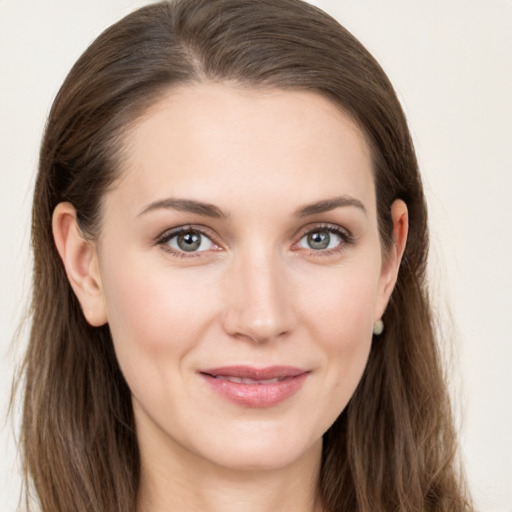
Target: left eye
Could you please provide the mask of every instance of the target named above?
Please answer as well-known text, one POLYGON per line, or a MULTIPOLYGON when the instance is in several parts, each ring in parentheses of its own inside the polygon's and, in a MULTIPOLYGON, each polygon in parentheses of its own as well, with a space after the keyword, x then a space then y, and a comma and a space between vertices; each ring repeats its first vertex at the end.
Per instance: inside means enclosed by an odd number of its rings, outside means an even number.
POLYGON ((179 233, 169 238, 166 244, 177 252, 196 252, 205 251, 211 249, 214 243, 205 235, 195 230, 188 230, 179 233))
POLYGON ((343 240, 341 235, 329 229, 316 229, 318 230, 311 231, 302 237, 299 242, 299 247, 318 251, 336 248, 343 240))

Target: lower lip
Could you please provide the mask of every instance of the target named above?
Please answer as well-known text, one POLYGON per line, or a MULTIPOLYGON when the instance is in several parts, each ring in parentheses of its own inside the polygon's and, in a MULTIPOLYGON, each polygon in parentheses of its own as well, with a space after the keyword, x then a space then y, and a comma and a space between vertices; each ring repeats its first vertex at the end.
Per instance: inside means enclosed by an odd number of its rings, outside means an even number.
POLYGON ((217 378, 207 374, 200 374, 216 392, 233 403, 240 405, 255 408, 260 408, 271 407, 285 401, 299 391, 308 375, 308 371, 304 373, 296 376, 287 377, 279 382, 264 384, 247 384, 232 382, 228 380, 217 378))

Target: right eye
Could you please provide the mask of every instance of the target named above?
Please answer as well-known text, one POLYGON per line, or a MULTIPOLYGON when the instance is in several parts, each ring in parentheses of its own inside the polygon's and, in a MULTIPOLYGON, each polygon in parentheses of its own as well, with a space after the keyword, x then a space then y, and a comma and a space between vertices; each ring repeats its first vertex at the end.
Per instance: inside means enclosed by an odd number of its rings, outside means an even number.
POLYGON ((180 253, 184 255, 187 253, 194 253, 206 251, 213 248, 214 244, 210 238, 200 231, 188 228, 187 229, 183 229, 166 234, 159 242, 159 244, 168 246, 171 252, 180 253))

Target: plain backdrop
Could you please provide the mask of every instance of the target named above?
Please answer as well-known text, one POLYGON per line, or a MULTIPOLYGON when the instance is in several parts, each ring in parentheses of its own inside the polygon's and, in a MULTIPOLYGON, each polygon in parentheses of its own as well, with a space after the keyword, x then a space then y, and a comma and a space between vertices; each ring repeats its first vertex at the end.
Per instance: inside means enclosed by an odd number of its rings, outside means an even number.
MULTIPOLYGON (((512 0, 320 0, 313 2, 328 11, 358 37, 380 62, 394 84, 408 116, 423 174, 430 211, 432 237, 431 286, 442 329, 453 341, 451 390, 455 400, 462 450, 471 487, 479 509, 484 512, 512 512, 512 206, 512 0)), ((27 301, 30 287, 29 212, 39 144, 49 106, 71 65, 97 34, 108 25, 148 1, 134 0, 0 0, 0 326, 0 503, 3 511, 15 511, 20 482, 12 433, 16 420, 4 420, 13 372, 26 340, 23 331, 14 347, 10 345, 27 301)))

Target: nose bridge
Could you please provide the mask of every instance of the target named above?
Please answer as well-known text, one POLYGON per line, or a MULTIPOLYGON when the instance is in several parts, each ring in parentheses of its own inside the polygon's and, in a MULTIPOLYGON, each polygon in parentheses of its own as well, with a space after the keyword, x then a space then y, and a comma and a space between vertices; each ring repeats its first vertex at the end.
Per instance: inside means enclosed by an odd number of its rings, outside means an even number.
POLYGON ((234 257, 227 281, 226 291, 227 297, 227 305, 224 317, 225 328, 230 334, 251 339, 258 342, 268 340, 291 331, 296 323, 292 303, 291 291, 283 258, 269 247, 260 247, 257 248, 247 248, 234 257))

